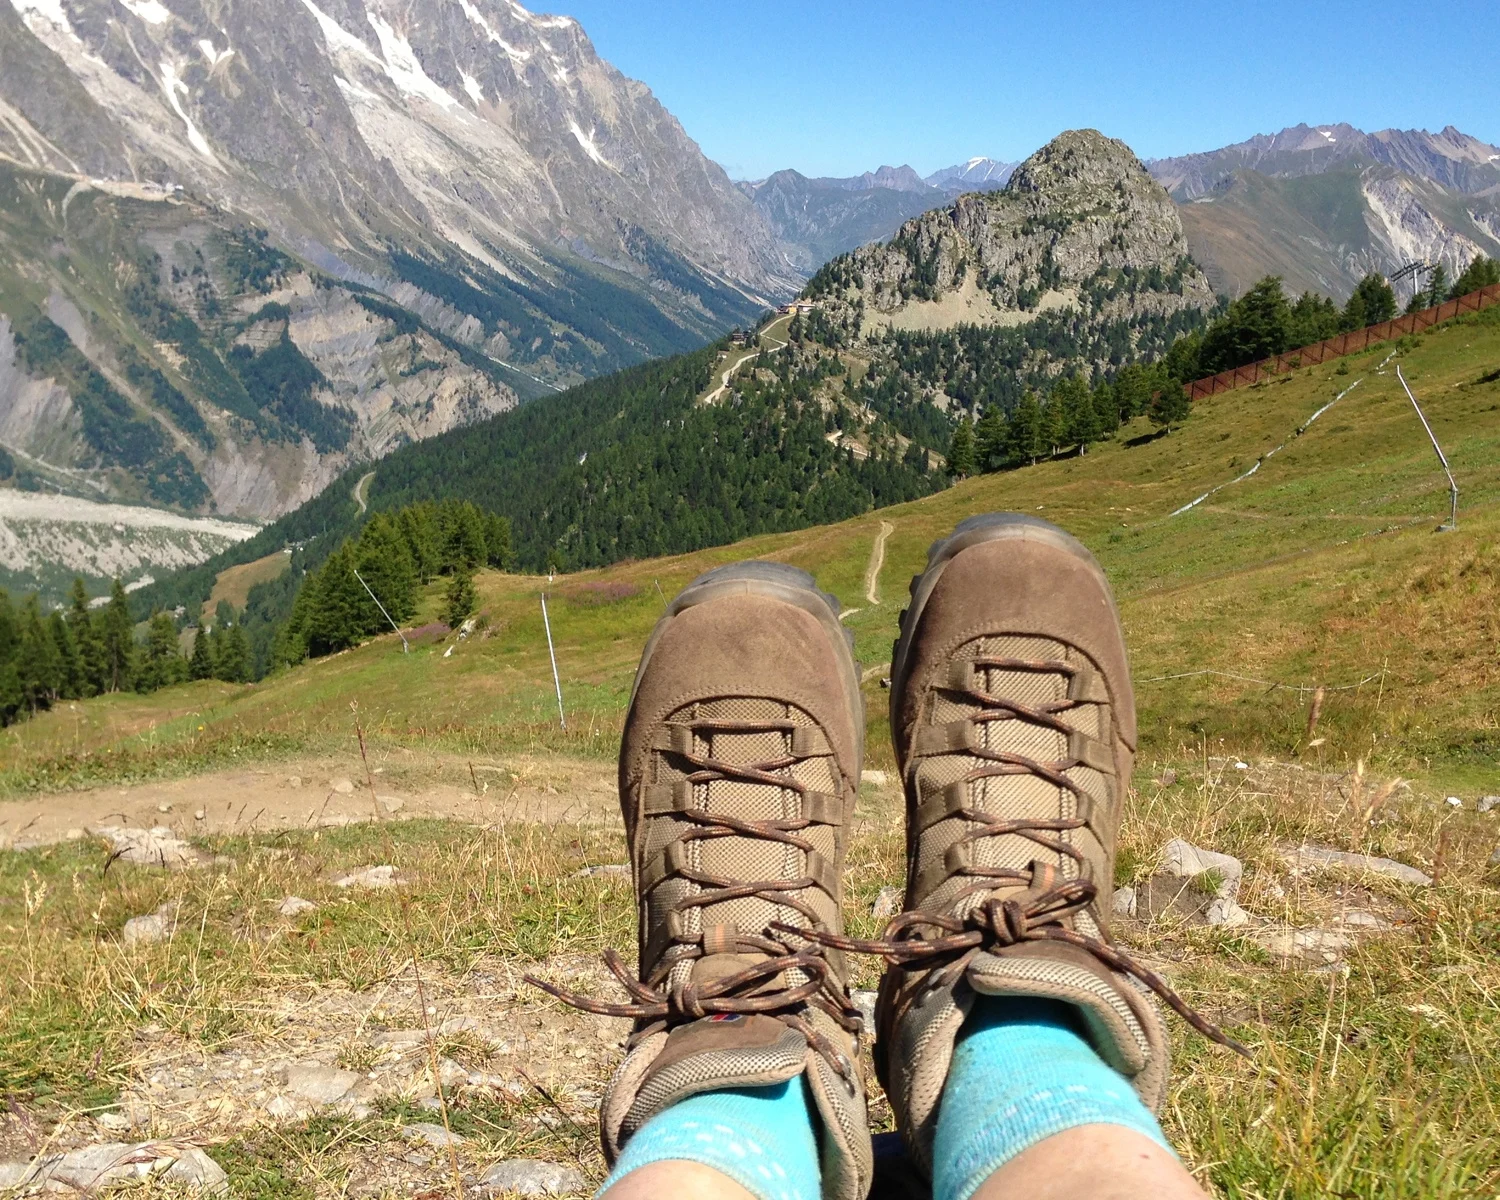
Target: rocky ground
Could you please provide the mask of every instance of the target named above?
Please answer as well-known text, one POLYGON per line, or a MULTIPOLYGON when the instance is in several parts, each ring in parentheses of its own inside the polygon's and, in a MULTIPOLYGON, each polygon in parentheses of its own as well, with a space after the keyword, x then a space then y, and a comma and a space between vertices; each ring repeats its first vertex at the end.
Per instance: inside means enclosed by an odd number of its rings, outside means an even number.
MULTIPOLYGON (((23 969, 0 996, 6 1023, 37 1013, 38 990, 104 975, 109 991, 71 1021, 108 1023, 93 1063, 29 1065, 16 1054, 0 1066, 49 1083, 14 1089, 0 1128, 0 1189, 78 1193, 130 1181, 156 1195, 191 1190, 246 1196, 407 1197, 586 1194, 605 1169, 595 1144, 598 1103, 628 1026, 557 1005, 521 981, 526 970, 609 999, 621 995, 594 952, 600 940, 628 946, 629 892, 605 765, 533 761, 511 775, 503 803, 455 787, 446 810, 434 789, 376 817, 369 790, 309 762, 301 787, 283 770, 153 786, 165 815, 137 788, 88 813, 82 795, 65 799, 68 816, 33 817, 32 830, 80 820, 81 836, 19 844, 2 860, 24 903, 2 914, 23 969), (235 785, 289 797, 252 828, 185 811, 194 786, 219 809, 235 785), (315 823, 293 818, 325 795, 329 806, 315 823), (476 910, 485 923, 467 938, 476 910)), ((1430 944, 1446 876, 1485 869, 1475 856, 1497 836, 1500 802, 1443 804, 1462 820, 1425 855, 1392 857, 1341 848, 1323 819, 1285 819, 1299 805, 1335 818, 1426 826, 1398 787, 1281 764, 1224 759, 1159 773, 1141 786, 1136 808, 1149 813, 1176 794, 1175 830, 1158 816, 1123 831, 1121 885, 1113 897, 1117 940, 1266 1055, 1296 1038, 1301 1016, 1278 1015, 1268 996, 1312 994, 1297 980, 1328 976, 1330 988, 1349 988, 1430 944), (1277 802, 1259 843, 1204 812, 1250 813, 1261 797, 1277 802)), ((851 928, 871 932, 899 905, 898 799, 893 782, 871 773, 849 877, 851 928)), ((1460 1010, 1417 989, 1396 996, 1410 1020, 1445 1029, 1460 1010)), ((1450 965, 1450 988, 1487 987, 1495 971, 1478 960, 1450 965)), ((872 1006, 873 967, 861 976, 860 1004, 872 1006)), ((1191 1056, 1180 1089, 1204 1086, 1191 1056)), ((1242 1067, 1212 1059, 1216 1079, 1242 1067)), ((1351 1030, 1373 1029, 1374 1017, 1349 1018, 1351 1030)), ((873 1116, 884 1127, 890 1114, 878 1097, 873 1116)), ((1476 1031, 1476 1048, 1494 1041, 1487 1026, 1476 1031)))

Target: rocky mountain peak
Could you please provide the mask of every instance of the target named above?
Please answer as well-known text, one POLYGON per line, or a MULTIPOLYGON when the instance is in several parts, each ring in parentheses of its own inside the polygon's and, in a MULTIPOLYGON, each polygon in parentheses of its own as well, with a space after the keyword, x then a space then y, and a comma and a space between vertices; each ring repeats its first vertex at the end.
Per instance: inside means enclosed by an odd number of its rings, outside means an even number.
POLYGON ((1071 307, 1129 318, 1149 312, 1168 315, 1185 307, 1207 308, 1214 300, 1206 279, 1190 258, 1176 205, 1125 144, 1089 129, 1065 132, 1020 165, 1002 191, 969 194, 905 223, 890 243, 866 247, 830 264, 814 282, 813 290, 832 294, 835 302, 859 305, 866 329, 882 324, 910 328, 961 324, 1014 324, 1044 310, 1071 307))

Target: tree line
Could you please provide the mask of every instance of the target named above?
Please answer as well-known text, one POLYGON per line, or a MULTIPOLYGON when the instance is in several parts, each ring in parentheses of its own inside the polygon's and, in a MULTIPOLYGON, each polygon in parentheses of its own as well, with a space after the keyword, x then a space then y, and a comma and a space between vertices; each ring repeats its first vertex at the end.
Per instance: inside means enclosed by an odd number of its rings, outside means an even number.
POLYGON ((216 679, 244 683, 252 677, 250 642, 240 624, 221 620, 217 634, 205 623, 197 630, 190 656, 182 652, 177 616, 160 610, 151 616, 140 637, 122 584, 116 579, 106 605, 93 607, 82 579, 74 579, 68 605, 44 614, 37 594, 28 595, 17 605, 6 590, 0 588, 0 724, 6 725, 47 710, 58 702, 129 691, 147 693, 188 680, 216 679))
POLYGON ((421 589, 442 575, 450 578, 445 590, 443 616, 450 627, 460 626, 478 604, 472 576, 479 567, 508 568, 512 559, 511 522, 465 500, 413 503, 394 512, 376 513, 356 536, 346 539, 320 566, 305 573, 295 594, 287 620, 275 632, 269 666, 286 666, 347 649, 414 617, 421 589))

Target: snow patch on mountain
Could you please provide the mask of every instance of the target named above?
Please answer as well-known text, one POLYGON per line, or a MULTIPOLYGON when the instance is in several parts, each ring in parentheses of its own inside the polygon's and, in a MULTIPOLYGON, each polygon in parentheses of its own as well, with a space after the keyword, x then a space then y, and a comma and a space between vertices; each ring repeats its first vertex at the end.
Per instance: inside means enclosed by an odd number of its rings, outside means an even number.
POLYGON ((181 104, 179 95, 189 95, 187 84, 178 76, 176 66, 169 60, 163 60, 161 67, 161 85, 170 106, 184 124, 190 144, 204 159, 216 167, 220 165, 209 144, 181 104))
POLYGON ((172 13, 158 0, 119 0, 120 4, 140 19, 152 25, 159 25, 164 24, 171 19, 172 13))
POLYGON ((367 17, 380 42, 386 72, 394 84, 404 93, 426 99, 447 110, 461 107, 457 100, 427 75, 408 40, 376 13, 367 13, 367 17))
POLYGON ((514 63, 524 65, 532 56, 531 51, 511 45, 494 28, 480 10, 467 0, 459 0, 462 10, 470 21, 485 33, 489 41, 499 46, 514 63))
POLYGON ((586 135, 575 120, 570 118, 568 124, 573 135, 579 144, 593 161, 611 170, 615 169, 598 148, 595 142, 595 130, 591 129, 586 135))
POLYGON ((11 0, 12 5, 21 16, 33 33, 39 33, 33 21, 33 17, 40 17, 75 40, 79 40, 64 9, 60 0, 11 0))
POLYGON ((199 40, 197 44, 206 59, 211 70, 215 68, 233 56, 235 52, 232 48, 227 47, 222 51, 217 51, 210 39, 205 38, 199 40))

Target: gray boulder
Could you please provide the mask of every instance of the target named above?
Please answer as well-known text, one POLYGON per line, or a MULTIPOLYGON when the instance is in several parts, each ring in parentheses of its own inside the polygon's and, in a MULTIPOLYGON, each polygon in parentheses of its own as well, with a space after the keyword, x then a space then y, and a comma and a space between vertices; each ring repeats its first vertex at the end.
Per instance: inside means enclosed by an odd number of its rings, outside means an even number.
POLYGON ((155 1177, 202 1194, 227 1195, 227 1173, 199 1148, 164 1141, 141 1143, 106 1143, 36 1159, 29 1163, 0 1163, 0 1187, 32 1191, 93 1193, 103 1189, 155 1177))
POLYGON ((577 1168, 536 1160, 508 1160, 497 1164, 485 1172, 480 1181, 482 1194, 490 1196, 513 1194, 525 1197, 552 1196, 584 1191, 587 1186, 584 1176, 577 1168))

